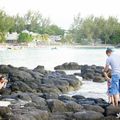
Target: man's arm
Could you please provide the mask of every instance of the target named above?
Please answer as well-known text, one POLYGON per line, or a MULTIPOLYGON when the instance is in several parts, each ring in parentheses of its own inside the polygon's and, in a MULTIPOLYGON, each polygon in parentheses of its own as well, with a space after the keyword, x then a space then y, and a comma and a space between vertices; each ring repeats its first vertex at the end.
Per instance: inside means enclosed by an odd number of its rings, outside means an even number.
POLYGON ((109 78, 107 73, 105 72, 103 72, 104 76, 106 80, 110 80, 110 78, 109 78))
POLYGON ((107 72, 109 69, 109 65, 106 64, 104 70, 104 72, 107 72))
POLYGON ((107 58, 105 67, 104 68, 104 72, 107 72, 109 70, 110 62, 109 58, 107 58))

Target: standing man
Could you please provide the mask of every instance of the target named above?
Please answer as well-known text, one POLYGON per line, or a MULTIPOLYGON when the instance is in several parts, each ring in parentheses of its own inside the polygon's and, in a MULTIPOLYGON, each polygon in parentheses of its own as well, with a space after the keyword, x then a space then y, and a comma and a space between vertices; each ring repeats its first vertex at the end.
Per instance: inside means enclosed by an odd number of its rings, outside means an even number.
POLYGON ((111 87, 111 92, 110 92, 112 96, 113 94, 115 106, 118 107, 119 96, 120 92, 120 56, 116 54, 111 50, 113 49, 107 48, 106 53, 106 54, 108 57, 106 61, 106 65, 104 69, 104 72, 108 71, 108 70, 110 66, 112 70, 112 74, 111 87))

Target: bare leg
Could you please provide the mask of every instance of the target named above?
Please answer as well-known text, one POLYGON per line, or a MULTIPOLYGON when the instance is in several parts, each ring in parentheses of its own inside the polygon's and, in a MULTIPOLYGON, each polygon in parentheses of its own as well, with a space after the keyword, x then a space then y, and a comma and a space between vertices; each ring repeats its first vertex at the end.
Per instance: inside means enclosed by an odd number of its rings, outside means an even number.
POLYGON ((7 83, 4 83, 3 89, 4 88, 6 88, 7 83))
POLYGON ((114 100, 113 96, 109 95, 108 96, 108 102, 113 104, 114 100))
POLYGON ((4 85, 4 82, 2 83, 0 83, 0 88, 1 90, 4 85))
POLYGON ((3 77, 4 83, 4 84, 3 88, 7 88, 6 87, 8 80, 7 80, 4 78, 3 77))
POLYGON ((111 96, 111 102, 114 107, 115 105, 115 101, 113 96, 111 96))
POLYGON ((120 93, 119 95, 119 102, 120 100, 120 93))
POLYGON ((118 107, 119 95, 119 94, 115 95, 114 94, 114 98, 115 106, 118 107))
POLYGON ((111 103, 112 101, 111 97, 112 96, 108 95, 108 102, 111 103))

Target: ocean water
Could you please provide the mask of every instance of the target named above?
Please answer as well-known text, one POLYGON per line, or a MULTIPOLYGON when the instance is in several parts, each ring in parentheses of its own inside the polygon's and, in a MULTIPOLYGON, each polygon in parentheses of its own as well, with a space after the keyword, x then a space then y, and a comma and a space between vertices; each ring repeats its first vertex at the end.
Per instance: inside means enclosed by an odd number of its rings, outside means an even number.
MULTIPOLYGON (((10 64, 17 67, 23 66, 27 67, 31 69, 35 68, 38 65, 44 65, 46 70, 54 70, 54 67, 58 65, 62 64, 66 62, 76 62, 81 65, 87 64, 90 65, 97 65, 104 66, 107 57, 105 53, 105 49, 88 49, 72 48, 62 47, 58 47, 55 49, 54 49, 51 47, 43 47, 41 48, 25 48, 16 50, 12 49, 4 50, 0 51, 0 64, 10 64)), ((107 99, 107 93, 106 95, 107 87, 106 82, 104 83, 94 83, 90 81, 83 81, 83 84, 79 90, 68 93, 69 96, 77 94, 83 95, 87 97, 96 97, 94 98, 100 97, 106 99, 107 99)), ((67 74, 69 74, 72 72, 81 72, 79 71, 67 71, 67 74)), ((120 54, 119 49, 114 50, 120 54)))
POLYGON ((51 70, 56 66, 62 64, 66 62, 76 62, 80 64, 86 64, 93 65, 91 64, 100 65, 104 66, 106 57, 105 53, 105 49, 84 49, 72 48, 58 47, 57 49, 53 49, 50 47, 44 48, 44 47, 42 48, 26 48, 15 50, 10 49, 2 51, 0 51, 0 63, 3 64, 11 64, 15 66, 25 66, 29 68, 33 68, 37 66, 38 65, 44 65, 46 69, 51 70))

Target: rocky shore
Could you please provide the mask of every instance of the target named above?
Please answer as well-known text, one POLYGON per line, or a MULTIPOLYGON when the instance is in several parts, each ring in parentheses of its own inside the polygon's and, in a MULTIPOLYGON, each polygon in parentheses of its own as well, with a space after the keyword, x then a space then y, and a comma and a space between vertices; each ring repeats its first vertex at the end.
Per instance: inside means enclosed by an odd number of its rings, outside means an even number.
POLYGON ((78 65, 80 64, 73 62, 69 62, 71 63, 65 63, 61 65, 59 65, 53 68, 56 70, 81 70, 81 73, 76 73, 73 75, 77 75, 82 77, 84 81, 85 80, 90 80, 88 81, 92 80, 94 82, 104 82, 105 80, 104 75, 103 77, 103 72, 102 71, 104 67, 102 66, 90 65, 92 66, 86 65, 78 65))
MULTIPOLYGON (((19 67, 19 68, 11 66, 12 65, 0 65, 0 73, 5 75, 8 79, 9 81, 6 88, 1 90, 0 91, 1 97, 0 95, 0 100, 3 101, 10 101, 11 103, 12 104, 7 107, 0 107, 0 119, 3 120, 117 120, 116 115, 116 114, 120 112, 120 106, 119 108, 115 108, 104 100, 100 98, 96 99, 92 98, 85 98, 84 96, 76 95, 75 95, 71 97, 63 95, 63 93, 68 93, 66 92, 71 91, 79 89, 82 84, 79 79, 76 78, 75 75, 66 75, 66 73, 62 71, 56 70, 58 71, 48 71, 44 69, 44 66, 38 66, 34 69, 33 70, 23 67, 19 67)), ((100 75, 102 67, 98 66, 88 66, 84 65, 86 66, 80 66, 81 72, 80 76, 81 75, 84 79, 88 80, 89 79, 89 75, 84 75, 87 74, 91 72, 93 74, 100 75), (87 72, 82 72, 88 70, 89 67, 91 69, 87 72)), ((102 76, 102 75, 100 77, 104 78, 102 76)))

